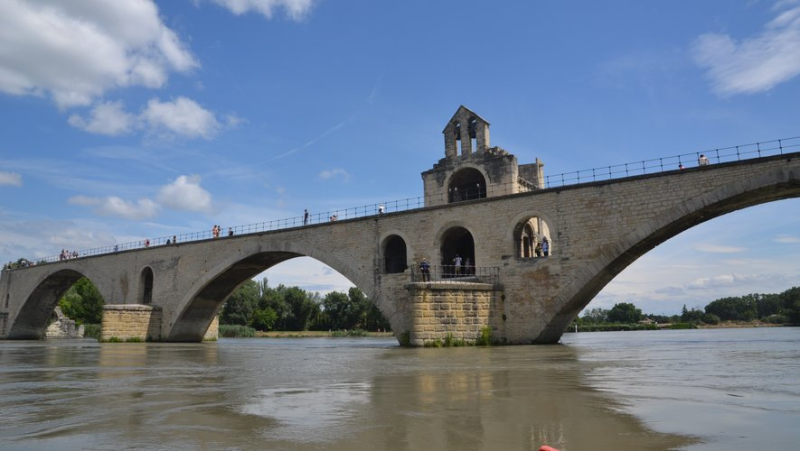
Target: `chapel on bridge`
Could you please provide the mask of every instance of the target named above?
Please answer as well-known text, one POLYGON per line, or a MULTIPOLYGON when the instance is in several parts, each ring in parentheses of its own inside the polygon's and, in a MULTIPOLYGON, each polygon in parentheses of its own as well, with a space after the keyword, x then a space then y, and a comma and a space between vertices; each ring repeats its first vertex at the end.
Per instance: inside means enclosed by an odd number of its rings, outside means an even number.
POLYGON ((519 165, 515 156, 496 146, 491 148, 490 143, 489 123, 480 116, 462 105, 449 121, 443 131, 445 146, 445 157, 435 164, 433 168, 422 173, 426 207, 455 202, 507 195, 544 188, 544 164, 537 158, 533 164, 519 165))

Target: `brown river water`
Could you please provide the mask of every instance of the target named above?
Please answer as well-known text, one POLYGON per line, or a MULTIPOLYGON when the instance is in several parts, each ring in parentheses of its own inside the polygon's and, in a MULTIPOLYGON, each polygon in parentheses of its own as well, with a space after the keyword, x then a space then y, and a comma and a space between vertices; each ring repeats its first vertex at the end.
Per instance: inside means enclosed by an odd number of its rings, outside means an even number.
POLYGON ((585 333, 564 335, 561 345, 478 348, 403 349, 391 338, 226 339, 204 344, 100 344, 91 340, 0 342, 0 450, 129 450, 142 449, 217 450, 537 450, 543 443, 567 451, 590 450, 800 450, 800 328, 750 329, 585 333))

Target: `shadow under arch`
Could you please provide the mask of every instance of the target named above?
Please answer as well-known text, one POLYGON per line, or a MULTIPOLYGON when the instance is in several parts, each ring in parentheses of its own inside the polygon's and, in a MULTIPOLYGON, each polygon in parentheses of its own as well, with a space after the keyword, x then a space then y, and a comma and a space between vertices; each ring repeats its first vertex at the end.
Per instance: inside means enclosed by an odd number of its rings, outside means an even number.
POLYGON ((39 339, 44 336, 48 321, 60 299, 69 288, 85 275, 73 269, 63 269, 47 275, 30 294, 25 301, 9 331, 7 338, 11 339, 28 340, 39 339))
POLYGON ((556 343, 570 323, 611 280, 639 258, 662 243, 695 226, 726 214, 763 204, 787 199, 800 198, 800 172, 778 169, 747 180, 732 182, 683 202, 627 234, 619 242, 606 245, 599 254, 596 265, 589 265, 575 275, 573 286, 581 288, 563 294, 555 300, 555 305, 562 306, 533 343, 556 343), (591 269, 600 267, 599 271, 591 269))
MULTIPOLYGON (((241 284, 274 266, 297 257, 310 257, 327 265, 349 280, 357 287, 375 304, 381 307, 375 298, 376 290, 369 273, 370 281, 336 258, 329 255, 323 255, 315 249, 306 248, 303 243, 276 243, 276 250, 258 250, 245 257, 232 257, 222 262, 195 283, 169 318, 169 330, 162 340, 180 342, 201 342, 205 333, 224 302, 241 284)), ((388 314, 382 310, 383 315, 388 314)))

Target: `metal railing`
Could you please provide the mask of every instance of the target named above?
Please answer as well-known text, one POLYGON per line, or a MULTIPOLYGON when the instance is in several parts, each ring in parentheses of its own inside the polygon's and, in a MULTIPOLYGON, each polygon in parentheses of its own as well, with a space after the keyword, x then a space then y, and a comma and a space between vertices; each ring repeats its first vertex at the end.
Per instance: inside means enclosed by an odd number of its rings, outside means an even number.
POLYGON ((597 168, 587 169, 554 175, 545 176, 545 187, 549 188, 622 178, 639 175, 651 174, 700 166, 699 159, 702 154, 708 159, 710 164, 739 161, 786 154, 800 151, 800 136, 795 137, 713 149, 630 163, 626 163, 597 168))
POLYGON ((487 267, 465 266, 457 267, 453 265, 431 265, 427 272, 423 272, 418 266, 411 269, 411 282, 462 283, 480 283, 496 285, 500 283, 500 267, 487 267))
MULTIPOLYGON (((682 154, 674 156, 551 175, 545 177, 544 188, 553 188, 676 170, 698 166, 698 159, 701 154, 706 156, 711 164, 747 160, 791 153, 800 151, 800 136, 682 154)), ((480 185, 457 196, 451 191, 437 196, 421 196, 317 213, 244 225, 222 227, 217 239, 222 239, 227 236, 259 233, 386 214, 422 208, 426 205, 438 205, 476 200, 481 198, 517 194, 536 189, 533 185, 522 179, 510 184, 488 186, 482 189, 480 185)), ((214 239, 214 234, 210 229, 202 232, 192 232, 146 239, 76 251, 79 258, 130 250, 181 244, 187 242, 214 239)), ((57 255, 27 261, 34 264, 56 262, 62 259, 57 255)), ((20 267, 14 263, 11 268, 20 267)))

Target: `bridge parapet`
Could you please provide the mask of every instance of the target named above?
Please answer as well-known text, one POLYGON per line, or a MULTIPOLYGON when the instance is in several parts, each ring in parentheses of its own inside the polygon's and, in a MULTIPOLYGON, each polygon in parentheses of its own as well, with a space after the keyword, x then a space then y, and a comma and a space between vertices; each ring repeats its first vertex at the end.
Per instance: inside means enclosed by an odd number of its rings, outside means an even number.
POLYGON ((427 282, 447 284, 478 283, 492 285, 500 285, 500 267, 484 267, 466 266, 456 267, 453 265, 434 265, 429 267, 429 271, 423 272, 418 268, 412 268, 411 275, 411 281, 415 283, 423 283, 427 282))

